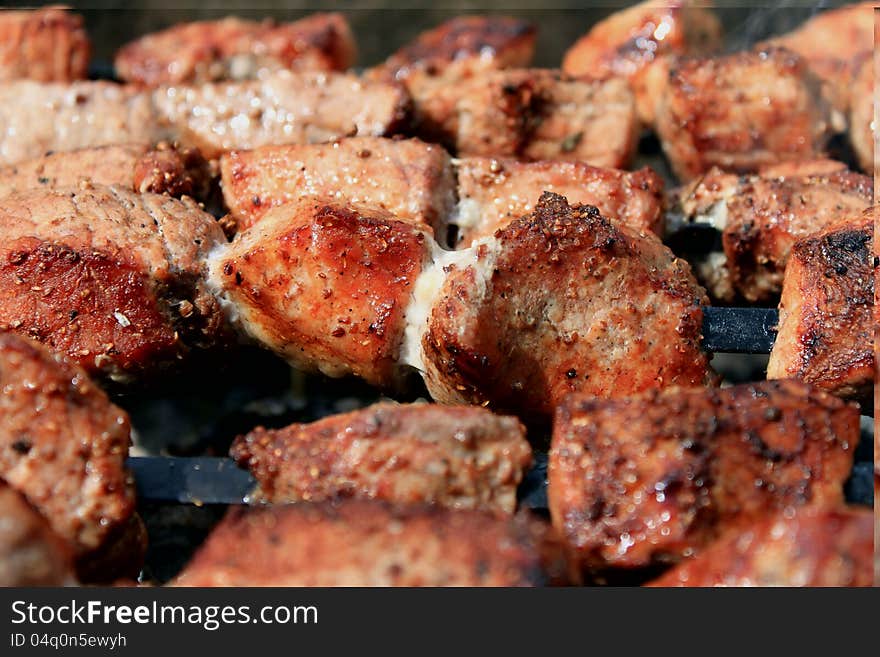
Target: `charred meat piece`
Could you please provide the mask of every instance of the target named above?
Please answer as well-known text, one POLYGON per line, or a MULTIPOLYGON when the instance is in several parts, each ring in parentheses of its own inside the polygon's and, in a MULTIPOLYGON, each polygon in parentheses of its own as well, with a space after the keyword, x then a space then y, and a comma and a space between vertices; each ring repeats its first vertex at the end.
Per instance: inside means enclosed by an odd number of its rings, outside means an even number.
POLYGON ((503 519, 487 512, 453 511, 431 507, 392 507, 380 502, 349 501, 335 504, 300 504, 233 509, 212 533, 174 583, 178 586, 531 586, 565 581, 566 571, 557 542, 542 521, 524 516, 503 519))
POLYGON ((145 545, 126 538, 130 528, 137 525, 133 482, 124 466, 130 443, 130 424, 125 412, 111 404, 105 394, 75 365, 37 344, 10 333, 0 333, 0 476, 13 488, 21 492, 47 520, 54 531, 72 546, 80 576, 91 573, 89 580, 110 581, 117 575, 138 573, 145 545), (113 552, 109 544, 126 540, 131 548, 122 554, 113 552), (107 559, 113 553, 117 559, 107 559))
POLYGON ((595 25, 565 53, 562 69, 568 74, 598 78, 623 77, 629 81, 635 92, 640 119, 647 125, 653 121, 655 98, 649 80, 655 73, 653 69, 656 60, 667 55, 704 55, 717 48, 722 39, 722 28, 719 20, 706 5, 687 0, 661 1, 650 0, 612 14, 595 25))
POLYGON ((317 502, 342 497, 383 500, 399 504, 434 504, 452 509, 473 509, 508 514, 515 510, 517 487, 531 461, 531 450, 525 439, 525 430, 515 418, 498 416, 478 407, 447 407, 428 404, 401 405, 382 403, 357 411, 328 417, 310 424, 294 424, 279 430, 257 429, 237 439, 231 449, 233 458, 251 471, 259 484, 251 499, 262 502, 317 502))
POLYGON ((628 568, 680 561, 701 551, 724 530, 769 513, 807 505, 832 506, 843 502, 843 483, 849 476, 859 435, 858 408, 798 381, 771 381, 719 389, 668 389, 623 399, 603 400, 572 394, 557 410, 548 470, 548 498, 554 525, 589 568, 628 568))
POLYGON ((91 45, 80 15, 68 12, 64 7, 45 7, 33 10, 0 10, 0 82, 19 79, 28 79, 45 82, 67 82, 86 78, 91 52, 91 45))
POLYGON ((862 218, 843 223, 795 244, 788 259, 779 311, 780 315, 779 329, 768 366, 768 379, 799 378, 841 397, 852 397, 869 406, 874 378, 874 324, 873 320, 874 284, 872 245, 873 231, 871 212, 862 218))
POLYGON ((650 584, 659 587, 698 587, 721 586, 751 587, 782 586, 840 587, 869 586, 873 585, 873 515, 869 509, 845 509, 802 509, 792 517, 780 514, 728 533, 696 557, 677 566, 650 584))
POLYGON ((318 370, 333 377, 352 373, 376 385, 394 387, 402 376, 398 360, 405 329, 405 313, 416 279, 429 256, 432 240, 426 229, 399 221, 380 209, 306 197, 297 202, 275 208, 251 229, 242 233, 227 247, 217 249, 210 259, 211 284, 232 309, 237 322, 244 331, 303 370, 318 370))
POLYGON ((315 14, 294 22, 278 24, 271 20, 258 22, 229 17, 219 20, 178 24, 162 31, 144 36, 120 49, 115 60, 116 73, 123 80, 150 86, 248 79, 276 70, 338 71, 348 69, 355 59, 356 47, 349 25, 341 13, 315 14))
POLYGON ((223 196, 240 229, 247 229, 274 207, 307 196, 343 199, 384 209, 399 219, 436 230, 438 236, 455 201, 455 180, 449 156, 441 147, 424 143, 417 139, 395 140, 370 137, 354 137, 326 144, 308 145, 267 146, 250 151, 232 151, 221 158, 223 196))
POLYGON ((723 254, 712 254, 696 266, 697 272, 715 298, 729 302, 741 297, 750 302, 766 302, 775 298, 781 290, 784 272, 794 242, 861 212, 873 202, 873 183, 870 177, 847 171, 841 164, 823 160, 819 161, 779 164, 756 175, 740 177, 714 169, 679 193, 679 205, 686 222, 709 224, 722 232, 723 254))
POLYGON ((0 328, 30 336, 65 354, 89 372, 104 374, 119 382, 173 363, 193 347, 210 346, 224 334, 223 317, 218 303, 201 279, 206 252, 226 240, 216 221, 190 199, 179 200, 156 194, 137 194, 124 188, 85 185, 75 188, 28 190, 0 199, 0 229, 5 237, 0 245, 0 328))
POLYGON ((781 49, 764 50, 709 58, 686 58, 670 64, 667 80, 658 104, 655 127, 665 152, 677 176, 684 181, 694 179, 714 166, 740 173, 756 171, 762 166, 778 162, 816 157, 822 153, 833 130, 831 110, 821 93, 821 84, 801 57, 781 49))
POLYGON ((478 239, 490 236, 516 219, 531 212, 543 192, 548 191, 563 195, 571 204, 587 204, 596 206, 603 216, 627 225, 636 230, 662 234, 663 212, 663 180, 649 168, 630 173, 615 169, 594 167, 585 163, 553 161, 524 162, 508 159, 469 157, 456 161, 459 203, 451 222, 458 227, 458 245, 466 247, 478 239))
POLYGON ((852 85, 853 89, 849 113, 849 138, 858 159, 860 169, 871 176, 874 170, 875 132, 875 95, 874 86, 875 70, 880 64, 880 50, 873 55, 869 53, 859 59, 856 68, 856 74, 852 85))

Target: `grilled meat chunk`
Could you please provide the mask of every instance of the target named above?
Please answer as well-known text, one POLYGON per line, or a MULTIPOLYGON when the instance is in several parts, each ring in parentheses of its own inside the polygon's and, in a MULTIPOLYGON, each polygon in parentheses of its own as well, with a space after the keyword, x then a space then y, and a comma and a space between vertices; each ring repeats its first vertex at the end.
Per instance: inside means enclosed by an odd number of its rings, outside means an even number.
POLYGON ((455 201, 455 180, 449 156, 442 148, 413 139, 395 140, 372 137, 353 137, 326 144, 308 145, 267 146, 250 151, 233 151, 223 156, 221 166, 223 196, 240 229, 247 229, 274 207, 307 196, 343 199, 384 209, 402 220, 435 230, 439 236, 455 201))
POLYGON ((799 378, 841 397, 853 397, 869 407, 874 379, 874 324, 873 320, 874 288, 872 245, 873 231, 871 212, 862 218, 839 224, 815 236, 804 239, 795 244, 788 259, 779 311, 780 315, 779 329, 768 365, 768 379, 799 378))
POLYGON ((24 494, 30 503, 47 519, 53 530, 72 546, 80 576, 88 572, 102 581, 113 580, 115 575, 136 574, 143 558, 144 544, 129 541, 130 549, 124 554, 115 553, 116 560, 106 558, 113 552, 108 545, 123 539, 133 523, 137 526, 133 483, 124 465, 130 442, 130 424, 125 412, 111 404, 105 394, 75 365, 35 343, 10 333, 0 333, 0 476, 12 487, 24 494))
POLYGON ((445 403, 489 404, 494 410, 532 419, 548 418, 566 393, 577 391, 603 396, 620 396, 651 388, 673 385, 699 385, 709 381, 708 358, 699 346, 705 293, 695 282, 686 263, 674 257, 656 236, 609 222, 592 206, 569 206, 563 197, 545 192, 533 212, 498 232, 495 239, 475 246, 471 257, 446 266, 446 276, 437 283, 422 331, 423 362, 411 362, 423 372, 433 399, 445 403))
POLYGON ((814 157, 821 154, 832 132, 832 113, 820 90, 821 85, 802 58, 781 48, 757 52, 746 52, 710 58, 686 58, 672 64, 657 107, 655 127, 665 152, 677 176, 684 181, 694 179, 715 166, 739 173, 755 171, 763 165, 814 157))
POLYGON ((554 525, 590 568, 628 568, 677 561, 697 553, 723 531, 767 514, 805 505, 832 506, 843 502, 843 483, 849 476, 859 435, 859 409, 806 384, 791 380, 742 385, 724 389, 668 389, 623 399, 602 400, 579 395, 568 397, 557 409, 548 469, 548 498, 554 525))
POLYGON ((796 241, 861 212, 873 202, 873 181, 869 177, 848 171, 838 163, 823 161, 779 164, 756 175, 740 177, 714 169, 679 193, 678 204, 686 222, 709 223, 722 232, 723 255, 712 255, 695 268, 715 298, 729 302, 741 297, 750 302, 766 302, 775 298, 781 290, 785 268, 792 246, 796 241))
POLYGON ((0 82, 19 79, 28 79, 45 82, 67 82, 86 78, 91 52, 91 45, 80 15, 68 12, 64 7, 51 6, 33 10, 0 10, 0 82))
POLYGON ((226 239, 216 221, 189 199, 179 200, 156 194, 137 194, 124 188, 85 185, 77 188, 26 190, 0 199, 0 229, 5 237, 0 247, 0 330, 11 330, 34 338, 67 355, 90 373, 102 373, 120 382, 177 360, 193 347, 209 346, 222 337, 224 326, 219 304, 201 279, 206 252, 226 239))
POLYGON ((335 504, 300 504, 233 509, 219 524, 174 583, 179 586, 527 586, 564 581, 567 572, 557 545, 544 522, 524 516, 501 519, 489 513, 416 507, 395 508, 379 502, 349 501, 335 504))
POLYGON ((271 20, 253 21, 230 17, 219 20, 177 24, 165 30, 143 36, 120 49, 115 59, 116 74, 123 80, 149 86, 249 79, 280 69, 302 71, 336 71, 348 69, 355 60, 356 48, 350 28, 343 14, 313 14, 295 22, 278 24, 271 20))
POLYGON ((478 407, 448 407, 426 404, 403 405, 380 403, 362 410, 331 416, 310 424, 294 424, 279 430, 257 429, 237 439, 230 452, 237 462, 250 470, 259 484, 251 499, 263 502, 325 501, 340 497, 378 499, 400 504, 430 503, 453 509, 475 509, 510 514, 515 510, 517 487, 531 461, 531 450, 525 439, 525 430, 515 418, 498 416, 478 407))
POLYGON ((544 191, 554 192, 566 197, 570 203, 595 205, 604 216, 640 231, 662 234, 663 214, 663 180, 648 167, 632 173, 614 169, 593 167, 585 163, 552 161, 524 162, 508 159, 469 157, 456 161, 459 203, 452 220, 458 229, 458 245, 467 247, 476 240, 489 236, 515 219, 530 213, 544 191))
POLYGON ((873 585, 873 515, 869 509, 802 509, 792 517, 780 514, 728 533, 695 558, 682 563, 650 584, 659 587, 693 587, 726 586, 747 587, 786 586, 837 587, 868 586, 873 585))
POLYGON ((880 51, 873 54, 869 53, 859 59, 856 68, 856 74, 852 85, 853 89, 849 113, 849 136, 853 149, 857 156, 860 168, 870 176, 874 170, 875 132, 875 93, 874 88, 875 68, 880 66, 880 51))
POLYGON ((622 77, 628 80, 634 89, 639 115, 644 124, 652 124, 656 100, 650 80, 657 72, 653 66, 659 58, 668 55, 704 55, 716 49, 722 38, 721 22, 706 5, 688 0, 661 1, 649 0, 615 13, 597 23, 565 53, 562 68, 569 75, 599 78, 622 77))

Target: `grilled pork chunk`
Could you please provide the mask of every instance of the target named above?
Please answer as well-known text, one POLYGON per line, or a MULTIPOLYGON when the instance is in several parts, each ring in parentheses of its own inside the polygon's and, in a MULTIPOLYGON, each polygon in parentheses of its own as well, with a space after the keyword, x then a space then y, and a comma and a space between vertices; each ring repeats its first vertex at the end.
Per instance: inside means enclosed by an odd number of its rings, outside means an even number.
POLYGON ((33 10, 0 10, 0 82, 19 79, 28 79, 45 82, 67 82, 86 78, 91 52, 91 45, 80 15, 68 12, 64 7, 51 6, 33 10))
POLYGON ((189 199, 179 200, 157 194, 137 194, 126 188, 85 185, 75 188, 28 190, 0 198, 0 230, 4 236, 0 249, 0 328, 30 336, 64 354, 91 373, 100 373, 121 381, 176 361, 193 347, 209 346, 224 335, 224 324, 218 303, 201 279, 206 252, 226 240, 216 221, 189 199))
POLYGON ((557 543, 544 522, 524 516, 502 519, 489 513, 417 507, 391 507, 379 502, 349 501, 335 504, 300 504, 233 509, 215 529, 173 584, 180 586, 528 586, 565 582, 568 572, 557 543))
POLYGON ((340 13, 315 14, 294 22, 278 24, 271 20, 258 22, 229 17, 219 20, 177 24, 165 30, 141 37, 120 49, 115 59, 115 72, 123 80, 149 86, 249 79, 278 70, 315 71, 338 71, 347 69, 353 64, 356 53, 354 38, 346 19, 340 13))
POLYGON ((675 388, 622 399, 603 400, 574 394, 562 403, 556 413, 548 471, 548 498, 554 525, 590 568, 627 568, 679 561, 701 551, 724 530, 774 512, 807 505, 832 506, 843 503, 843 483, 849 476, 859 435, 859 409, 807 384, 791 380, 742 385, 718 390, 675 388))
POLYGON ((853 83, 849 114, 849 138, 858 159, 859 165, 863 172, 869 175, 873 174, 874 168, 875 132, 875 93, 874 89, 875 67, 880 66, 880 51, 873 54, 869 53, 858 59, 856 66, 856 72, 853 83))
POLYGON ((274 207, 300 198, 304 195, 346 200, 383 209, 401 219, 426 228, 433 228, 439 237, 445 229, 445 221, 455 203, 455 180, 449 156, 441 147, 424 143, 417 139, 394 140, 372 137, 352 137, 327 144, 268 146, 249 151, 232 151, 221 158, 222 187, 224 199, 240 229, 247 229, 274 207))
POLYGON ((869 406, 874 379, 874 324, 873 320, 874 284, 872 247, 873 229, 871 215, 869 211, 861 218, 839 224, 819 234, 797 242, 792 249, 786 269, 780 307, 779 329, 768 366, 768 378, 799 378, 841 397, 852 397, 869 406))
POLYGON ((516 219, 532 212, 543 191, 549 191, 565 196, 570 203, 595 205, 604 216, 627 225, 636 230, 663 234, 663 180, 648 167, 631 173, 615 169, 594 167, 582 162, 541 161, 535 162, 521 162, 510 159, 467 157, 456 161, 459 203, 451 222, 458 227, 458 245, 466 247, 479 239, 490 236, 516 219))
POLYGON ((510 515, 515 510, 517 487, 531 461, 531 450, 525 439, 525 430, 515 418, 497 416, 479 407, 448 407, 426 404, 401 405, 382 403, 357 411, 328 417, 310 424, 294 424, 279 430, 257 429, 237 439, 230 450, 234 459, 251 471, 259 485, 250 498, 262 502, 315 502, 344 497, 381 500, 401 504, 435 504, 452 509, 475 509, 510 515))
POLYGON ((822 96, 820 80, 812 73, 806 61, 793 53, 779 48, 756 52, 745 52, 710 58, 685 58, 669 65, 668 78, 657 106, 655 126, 665 152, 677 176, 684 181, 692 180, 715 166, 739 173, 756 171, 762 166, 779 162, 812 158, 822 153, 833 131, 831 109, 822 96))
POLYGON ((596 24, 565 53, 562 68, 569 75, 599 78, 624 77, 629 81, 635 92, 638 111, 643 124, 653 123, 656 99, 650 79, 659 72, 654 69, 655 62, 665 55, 703 55, 715 50, 721 42, 722 28, 719 20, 705 4, 687 0, 663 1, 649 0, 612 14, 596 24))
POLYGON ((726 586, 747 587, 786 586, 837 587, 868 586, 873 585, 873 515, 869 509, 802 509, 792 516, 782 513, 751 525, 733 530, 711 545, 698 556, 675 567, 650 585, 661 587, 693 587, 726 586))

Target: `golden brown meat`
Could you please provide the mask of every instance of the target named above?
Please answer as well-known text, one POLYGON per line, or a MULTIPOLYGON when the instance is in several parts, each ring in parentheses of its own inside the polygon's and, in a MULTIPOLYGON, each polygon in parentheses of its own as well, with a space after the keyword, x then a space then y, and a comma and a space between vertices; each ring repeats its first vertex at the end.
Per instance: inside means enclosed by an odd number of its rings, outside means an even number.
POLYGON ((51 6, 33 10, 0 10, 0 82, 18 79, 28 79, 46 82, 67 82, 86 78, 91 52, 91 45, 80 15, 68 12, 64 7, 51 6))
POLYGON ((130 442, 130 424, 125 412, 111 404, 105 394, 88 378, 83 370, 37 344, 10 333, 0 333, 0 475, 9 485, 22 493, 43 515, 56 533, 72 545, 81 577, 87 571, 100 581, 110 581, 117 575, 138 573, 145 546, 142 542, 131 542, 126 535, 131 527, 137 525, 133 482, 124 465, 130 442), (112 552, 109 545, 121 541, 129 541, 130 549, 113 560, 106 557, 112 552))
POLYGON ((554 525, 589 568, 628 568, 660 563, 674 563, 698 553, 725 529, 770 513, 807 505, 832 506, 843 502, 843 484, 850 474, 859 433, 859 409, 799 381, 771 381, 716 390, 674 388, 622 399, 604 400, 578 395, 569 396, 557 409, 548 469, 548 499, 554 525))
POLYGON ((805 60, 790 52, 779 48, 710 58, 685 58, 670 64, 668 78, 657 106, 655 126, 665 152, 677 176, 684 181, 694 179, 715 166, 739 173, 755 171, 763 165, 814 157, 821 154, 832 132, 832 113, 820 91, 820 82, 810 70, 805 60))
POLYGON ((855 398, 869 407, 874 379, 874 324, 873 320, 874 284, 872 244, 873 229, 871 212, 866 212, 863 217, 839 224, 815 236, 801 240, 795 244, 788 259, 779 311, 779 328, 768 365, 768 379, 798 378, 843 398, 855 398))
POLYGON ((417 507, 394 508, 378 502, 348 501, 335 504, 297 504, 232 510, 209 537, 174 583, 178 586, 528 586, 565 582, 566 570, 557 544, 544 522, 524 516, 502 519, 488 513, 417 507))
POLYGON ((874 125, 875 99, 874 81, 875 77, 875 63, 874 58, 879 56, 868 53, 859 59, 856 65, 856 74, 853 81, 849 115, 849 138, 858 159, 859 165, 862 171, 870 175, 874 169, 875 131, 874 125))
POLYGON ((0 250, 0 330, 11 330, 34 338, 67 355, 90 373, 101 373, 120 381, 175 362, 192 348, 211 345, 223 336, 224 326, 219 304, 201 279, 206 252, 226 239, 215 220, 190 199, 179 200, 156 194, 138 194, 122 188, 86 184, 76 188, 26 190, 0 199, 0 229, 4 237, 0 250))
POLYGON ((649 0, 612 14, 596 24, 565 53, 562 68, 567 74, 598 78, 625 77, 634 89, 640 118, 644 124, 652 124, 656 99, 649 79, 655 74, 654 65, 659 58, 668 55, 703 55, 717 49, 722 39, 721 23, 707 4, 684 0, 649 0))
POLYGON ((651 587, 707 587, 711 586, 762 587, 772 586, 797 587, 834 587, 871 586, 873 582, 873 515, 869 509, 803 509, 792 516, 784 513, 765 519, 750 526, 735 529, 711 545, 698 556, 679 565, 652 582, 651 587))
POLYGON ((714 169, 678 193, 678 206, 687 223, 711 224, 722 233, 723 254, 713 254, 696 265, 697 272, 715 298, 729 303, 740 297, 750 302, 767 302, 775 298, 781 290, 785 268, 791 248, 797 240, 815 233, 863 211, 873 201, 873 184, 869 177, 847 171, 842 164, 822 160, 780 164, 763 170, 757 175, 740 177, 714 169))
POLYGON ((253 21, 230 17, 219 20, 177 24, 165 30, 143 36, 120 49, 115 58, 116 74, 123 80, 149 86, 249 79, 280 69, 303 71, 337 71, 349 68, 356 57, 356 48, 351 30, 344 16, 338 13, 322 14, 318 13, 294 22, 278 24, 271 20, 253 21))
POLYGON ((233 151, 223 156, 221 166, 223 196, 240 229, 247 229, 274 207, 307 196, 332 198, 382 208, 401 220, 434 229, 437 235, 442 235, 446 219, 455 201, 455 180, 449 156, 441 147, 424 143, 417 139, 393 140, 375 137, 353 137, 326 144, 306 145, 268 146, 249 151, 233 151))
POLYGON ((531 451, 521 424, 514 418, 495 415, 479 407, 447 407, 428 404, 401 405, 381 403, 354 412, 331 416, 310 424, 294 424, 279 430, 257 429, 235 440, 230 454, 253 474, 259 485, 250 498, 260 502, 317 502, 339 498, 379 499, 398 504, 434 504, 452 509, 471 509, 510 514, 515 510, 517 487, 531 461, 531 451))
POLYGON ((595 205, 606 218, 628 225, 635 230, 663 234, 663 180, 650 169, 644 168, 632 173, 614 169, 594 167, 582 162, 539 161, 535 162, 521 162, 510 159, 469 157, 456 160, 459 204, 450 222, 458 227, 458 246, 466 247, 481 238, 488 237, 514 220, 531 212, 543 192, 548 191, 565 196, 570 203, 595 205))

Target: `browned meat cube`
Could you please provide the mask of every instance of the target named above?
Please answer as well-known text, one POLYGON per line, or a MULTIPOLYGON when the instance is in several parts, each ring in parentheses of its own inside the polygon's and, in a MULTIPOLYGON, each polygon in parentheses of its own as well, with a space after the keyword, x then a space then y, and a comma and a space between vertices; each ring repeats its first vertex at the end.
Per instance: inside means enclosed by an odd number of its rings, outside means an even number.
POLYGON ((0 82, 18 79, 28 79, 46 82, 67 82, 86 78, 91 52, 91 45, 80 15, 68 12, 64 7, 51 6, 33 10, 0 10, 0 82))
POLYGON ((650 585, 661 587, 707 587, 711 586, 762 587, 773 586, 796 587, 834 587, 871 586, 873 582, 873 515, 869 509, 803 509, 791 517, 784 512, 751 525, 735 529, 711 545, 698 556, 675 567, 650 585))
POLYGON ((562 68, 567 74, 598 78, 625 77, 634 89, 640 118, 646 124, 652 123, 657 100, 649 80, 655 74, 654 65, 659 58, 668 55, 702 55, 718 48, 722 38, 722 28, 719 20, 707 5, 689 0, 649 0, 612 14, 596 24, 566 52, 562 68))
POLYGON ((766 514, 804 505, 832 506, 843 502, 843 483, 849 476, 859 435, 858 408, 798 381, 772 381, 715 390, 675 388, 623 399, 603 400, 574 394, 562 403, 556 413, 548 471, 548 499, 554 524, 587 566, 595 569, 639 567, 658 563, 677 562, 700 551, 723 530, 766 514))
POLYGON ((631 173, 615 169, 593 167, 585 163, 553 161, 524 162, 508 159, 469 157, 456 161, 459 203, 451 222, 458 227, 458 246, 468 246, 476 240, 489 236, 512 221, 531 212, 543 192, 548 191, 565 196, 570 203, 595 205, 604 216, 640 231, 662 234, 663 214, 663 180, 648 167, 631 173))
POLYGON ((165 30, 143 36, 120 49, 115 58, 116 73, 123 80, 150 86, 173 84, 249 79, 280 69, 303 71, 334 71, 347 69, 354 61, 357 49, 348 22, 340 13, 315 14, 294 22, 278 24, 271 20, 253 21, 230 17, 219 20, 177 24, 165 30))
POLYGON ((871 242, 873 235, 872 217, 867 212, 864 217, 840 224, 817 235, 797 242, 792 249, 788 262, 779 310, 780 314, 779 329, 768 366, 768 379, 799 378, 841 397, 853 397, 869 407, 874 379, 874 324, 873 319, 874 289, 873 259, 871 242))
POLYGON ((357 411, 328 417, 310 424, 294 424, 279 430, 257 429, 237 439, 230 450, 234 459, 251 471, 259 485, 250 498, 260 502, 317 502, 342 497, 383 500, 399 504, 429 503, 453 509, 475 509, 510 514, 515 510, 517 487, 531 461, 531 450, 525 439, 525 430, 514 417, 497 416, 479 407, 447 407, 428 404, 401 405, 382 403, 357 411))
POLYGON ((222 187, 225 203, 236 219, 239 229, 246 229, 255 223, 272 208, 298 199, 305 195, 347 200, 356 203, 382 208, 400 220, 435 229, 439 236, 455 200, 455 180, 449 156, 441 147, 424 143, 416 139, 397 140, 369 137, 355 137, 317 145, 268 146, 249 151, 232 151, 221 158, 222 187))
POLYGON ((0 333, 0 477, 26 497, 48 521, 54 531, 72 546, 80 576, 87 580, 109 581, 122 574, 133 575, 139 571, 145 547, 142 536, 135 533, 140 524, 135 515, 134 483, 124 465, 130 442, 130 424, 125 412, 111 404, 105 394, 78 368, 61 356, 11 333, 0 333), (127 551, 114 551, 112 544, 127 544, 127 551))
POLYGON ((577 391, 604 396, 620 396, 647 389, 673 385, 701 385, 710 379, 707 357, 700 345, 704 292, 695 282, 686 263, 678 259, 652 234, 641 234, 626 226, 609 223, 593 206, 569 206, 563 197, 545 192, 533 212, 502 229, 493 240, 475 246, 470 256, 446 266, 446 278, 424 282, 436 286, 430 294, 417 290, 416 295, 432 299, 421 328, 422 362, 413 362, 424 374, 432 398, 443 403, 487 404, 493 409, 531 419, 548 418, 565 395, 577 391))
POLYGON ((349 501, 335 504, 302 504, 233 509, 212 533, 173 584, 180 586, 529 586, 566 581, 567 573, 557 544, 545 523, 525 516, 502 519, 489 513, 416 507, 391 507, 379 502, 349 501))
POLYGON ((740 173, 755 171, 763 165, 815 157, 822 153, 832 132, 832 114, 820 91, 821 85, 802 58, 781 48, 766 51, 741 53, 711 58, 685 58, 670 65, 667 82, 657 107, 655 127, 665 152, 677 176, 685 181, 698 177, 714 166, 740 173))
POLYGON ((873 56, 869 53, 858 59, 856 66, 856 74, 853 81, 849 115, 849 138, 858 159, 860 169, 870 175, 874 170, 875 132, 875 89, 874 84, 875 68, 880 66, 880 51, 876 51, 873 56))
POLYGON ((194 347, 209 346, 223 337, 225 323, 218 303, 201 278, 206 253, 226 239, 215 220, 190 199, 179 200, 157 194, 140 195, 124 188, 85 185, 75 188, 27 190, 0 199, 0 230, 5 237, 0 247, 0 330, 11 330, 35 338, 68 356, 91 373, 101 373, 119 382, 173 363, 194 347))
POLYGON ((426 230, 397 220, 380 209, 309 198, 271 210, 255 227, 240 234, 228 247, 217 249, 210 259, 211 283, 227 303, 244 331, 303 370, 318 370, 332 377, 352 373, 380 386, 395 386, 403 373, 397 363, 404 334, 405 313, 417 278, 428 256, 432 241, 426 230))
POLYGON ((714 169, 679 192, 679 205, 686 222, 710 224, 722 232, 723 254, 713 254, 696 265, 698 274, 715 298, 731 303, 739 296, 752 303, 772 301, 781 290, 784 272, 791 248, 796 241, 861 212, 873 201, 873 182, 869 177, 848 171, 841 164, 823 160, 781 164, 763 170, 757 175, 740 177, 714 169))

